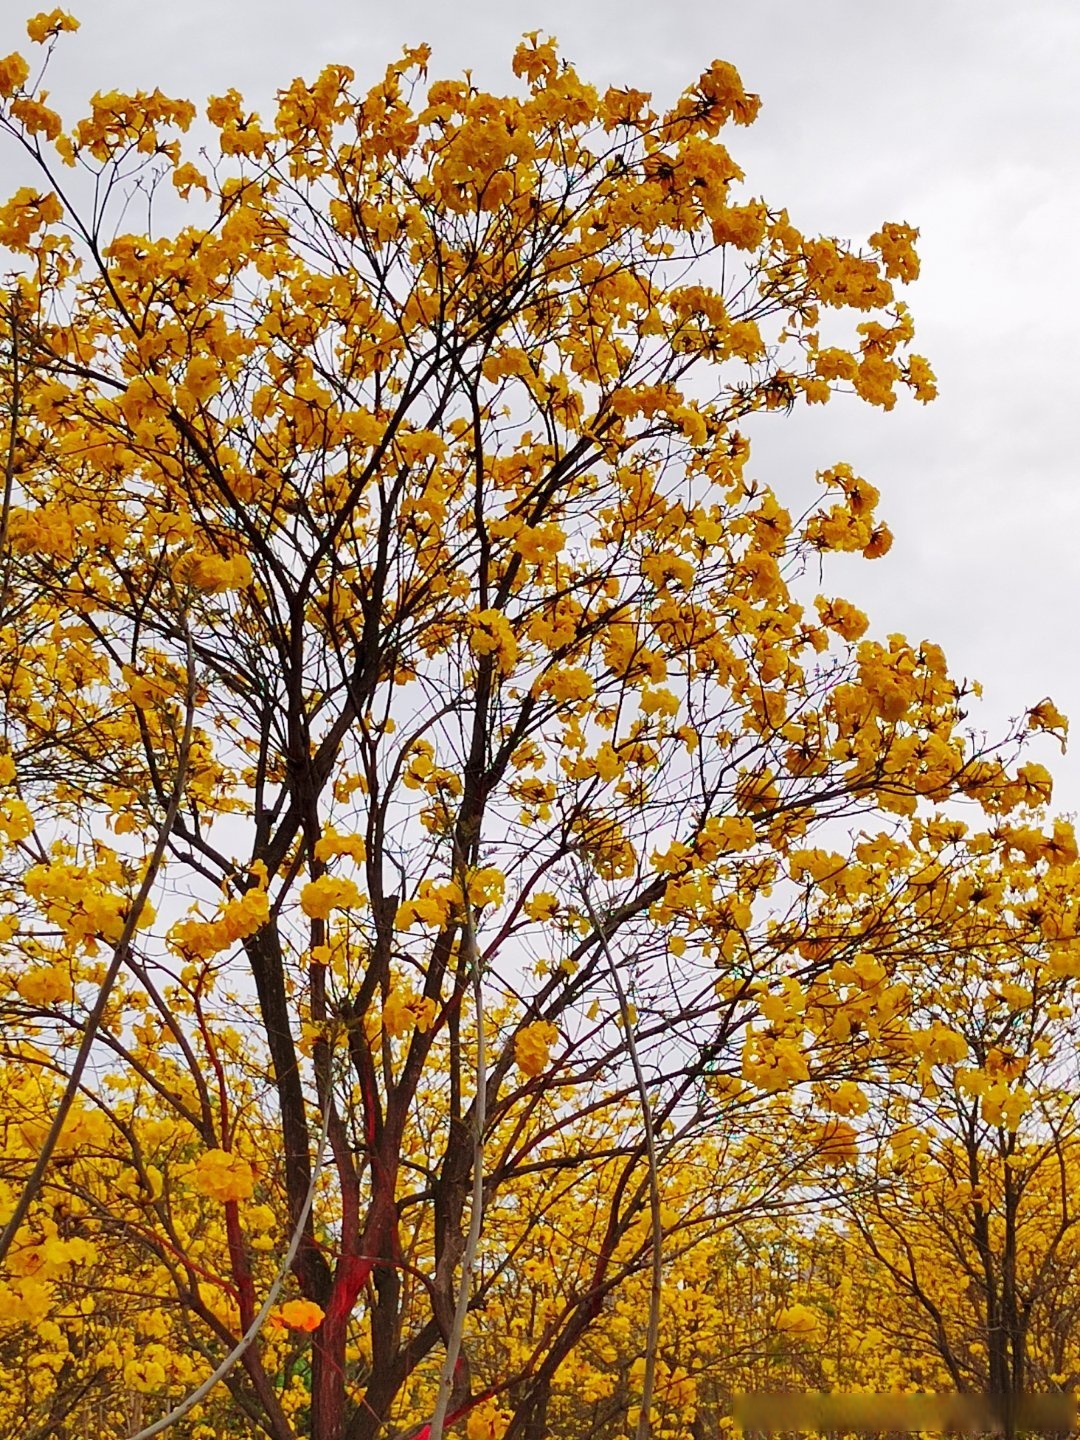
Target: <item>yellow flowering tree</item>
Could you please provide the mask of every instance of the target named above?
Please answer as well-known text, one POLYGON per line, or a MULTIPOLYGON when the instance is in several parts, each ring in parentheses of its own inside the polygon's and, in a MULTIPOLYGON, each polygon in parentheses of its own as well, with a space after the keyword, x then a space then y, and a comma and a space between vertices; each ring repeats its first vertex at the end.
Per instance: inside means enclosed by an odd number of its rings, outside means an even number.
MULTIPOLYGON (((800 1085, 827 1087, 894 1053, 914 1005, 894 935, 919 945, 935 924, 917 883, 895 894, 895 835, 961 798, 1002 823, 1040 787, 1015 764, 1027 733, 1064 724, 1045 702, 993 746, 964 732, 965 694, 935 644, 870 638, 866 616, 808 581, 832 551, 882 557, 891 543, 874 487, 841 461, 780 494, 753 473, 746 424, 848 390, 878 407, 935 393, 899 288, 918 274, 913 228, 887 222, 861 247, 802 233, 784 209, 753 196, 723 137, 759 110, 732 66, 716 61, 667 109, 635 89, 596 90, 536 35, 514 52, 512 94, 427 78, 428 49, 409 50, 366 95, 343 64, 283 88, 265 120, 234 89, 207 102, 208 159, 184 152, 196 106, 152 91, 96 93, 84 118, 65 124, 22 55, 0 58, 0 135, 36 176, 0 207, 0 242, 9 254, 2 388, 6 443, 0 667, 4 1065, 71 1084, 73 1047, 92 1037, 101 1060, 81 1084, 130 1201, 95 1201, 90 1229, 118 1228, 152 1268, 171 1336, 200 1355, 199 1380, 247 1340, 224 1375, 236 1424, 281 1440, 362 1440, 431 1415, 517 1439, 542 1433, 564 1375, 619 1293, 656 1261, 656 1239, 707 1233, 720 1211, 666 1186, 689 1145, 724 1128, 731 1103, 784 1108, 800 1085), (541 1326, 500 1367, 486 1368, 472 1319, 551 1234, 537 1199, 551 1186, 590 1219, 541 1326), (903 911, 888 935, 837 929, 809 898, 843 872, 849 892, 903 911), (130 229, 134 187, 156 197, 153 225, 130 229), (160 837, 154 909, 134 904, 160 837), (289 1290, 263 1326, 260 1305, 285 1281, 289 1290)), ((821 1174, 848 1162, 855 1142, 846 1100, 826 1105, 807 1133, 821 1174)), ((45 1234, 64 1172, 54 1168, 10 1247, 10 1286, 45 1234)), ((659 1388, 683 1385, 653 1354, 626 1382, 639 1411, 649 1364, 659 1388)), ((30 41, 50 46, 75 23, 59 10, 30 21, 30 41)), ((139 1381, 161 1414, 174 1398, 149 1360, 139 1381)), ((20 1150, 6 1182, 15 1197, 30 1161, 20 1150)))
POLYGON ((914 1353, 939 1363, 953 1388, 1001 1397, 1007 1431, 1016 1427, 1016 1403, 1025 1395, 1072 1388, 1078 1371, 1074 1335, 1080 1250, 1080 1214, 1074 1198, 1080 1147, 1076 1014, 1080 968, 1077 848, 1070 823, 1002 825, 989 834, 968 835, 955 823, 948 838, 968 851, 964 865, 943 874, 938 854, 908 857, 937 916, 939 947, 921 950, 910 990, 917 1022, 904 1037, 899 1057, 871 1090, 861 1118, 863 1162, 851 1173, 845 1209, 853 1235, 882 1270, 883 1283, 908 1309, 907 1337, 914 1353))

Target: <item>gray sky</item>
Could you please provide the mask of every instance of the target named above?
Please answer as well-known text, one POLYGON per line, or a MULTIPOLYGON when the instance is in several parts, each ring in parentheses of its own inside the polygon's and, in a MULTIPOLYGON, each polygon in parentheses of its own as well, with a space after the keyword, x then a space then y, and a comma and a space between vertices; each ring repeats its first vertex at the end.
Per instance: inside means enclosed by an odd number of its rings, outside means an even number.
MULTIPOLYGON (((1048 693, 1075 721, 1074 754, 1039 753, 1058 778, 1057 807, 1080 810, 1080 486, 1076 472, 1079 365, 1071 332, 1080 314, 1080 178, 1080 5, 1071 0, 908 0, 903 6, 878 0, 620 0, 405 0, 379 5, 351 0, 71 0, 84 29, 62 43, 49 76, 54 99, 71 118, 92 89, 154 87, 198 101, 235 84, 253 104, 266 104, 277 86, 341 60, 372 81, 406 43, 430 42, 434 77, 471 68, 478 82, 496 89, 510 85, 509 58, 523 30, 551 32, 586 80, 648 88, 667 102, 714 58, 730 60, 765 101, 760 120, 729 139, 752 192, 789 208, 798 227, 863 240, 885 219, 908 220, 922 230, 923 277, 907 292, 917 325, 916 349, 928 356, 940 382, 940 398, 928 408, 903 399, 890 415, 846 399, 769 424, 756 435, 754 473, 779 485, 845 459, 877 486, 897 543, 884 561, 832 563, 823 588, 863 603, 877 635, 898 631, 943 643, 955 672, 984 681, 987 701, 973 717, 992 731, 1048 693)), ((3 0, 0 10, 0 55, 24 46, 22 18, 34 5, 3 0)))

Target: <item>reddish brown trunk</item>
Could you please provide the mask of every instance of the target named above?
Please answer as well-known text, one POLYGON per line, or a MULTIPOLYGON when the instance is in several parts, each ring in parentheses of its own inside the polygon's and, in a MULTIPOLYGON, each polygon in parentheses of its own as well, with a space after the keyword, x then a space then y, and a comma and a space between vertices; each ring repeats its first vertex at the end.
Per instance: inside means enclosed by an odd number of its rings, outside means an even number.
POLYGON ((379 1187, 362 1238, 353 1240, 353 1248, 339 1259, 323 1321, 314 1336, 312 1379, 312 1440, 344 1440, 347 1415, 345 1356, 349 1322, 359 1294, 371 1275, 376 1261, 383 1257, 387 1239, 392 1232, 394 1177, 391 1173, 379 1187))
POLYGON ((349 1319, 358 1296, 372 1269, 372 1261, 354 1254, 342 1257, 337 1269, 325 1317, 314 1338, 312 1381, 312 1440, 343 1440, 346 1419, 345 1356, 349 1319))

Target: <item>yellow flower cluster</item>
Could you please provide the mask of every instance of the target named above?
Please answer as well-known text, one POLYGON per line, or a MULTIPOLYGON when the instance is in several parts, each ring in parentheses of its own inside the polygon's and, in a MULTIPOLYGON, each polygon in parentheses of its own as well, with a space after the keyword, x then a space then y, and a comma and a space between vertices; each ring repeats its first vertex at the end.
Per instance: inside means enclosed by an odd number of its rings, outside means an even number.
POLYGON ((321 1324, 324 1318, 324 1311, 314 1301, 296 1299, 287 1302, 275 1308, 270 1317, 271 1325, 307 1333, 315 1331, 321 1324))
POLYGON ((514 1054, 516 1063, 522 1074, 529 1078, 535 1078, 544 1072, 549 1065, 551 1048, 559 1039, 559 1031, 547 1021, 538 1021, 521 1028, 514 1037, 514 1054))
POLYGON ((518 647, 510 622, 502 611, 489 608, 472 612, 469 617, 469 644, 473 653, 479 657, 492 656, 498 669, 504 672, 512 670, 517 659, 518 647))
POLYGON ((218 594, 246 588, 252 584, 253 574, 251 564, 246 556, 238 554, 228 558, 217 555, 201 555, 186 561, 182 571, 183 577, 196 588, 211 594, 218 594))
POLYGON ((300 903, 303 913, 311 919, 326 920, 335 909, 353 909, 361 905, 363 898, 355 882, 347 877, 325 874, 317 879, 306 883, 300 893, 300 903))
POLYGON ((383 1003, 381 1015, 383 1032, 393 1038, 405 1035, 416 1029, 425 1032, 430 1029, 435 1017, 437 1007, 435 1001, 429 997, 418 997, 409 988, 395 985, 390 991, 383 1003))
POLYGON ((175 949, 185 955, 206 959, 225 951, 238 941, 245 939, 256 933, 266 922, 269 916, 269 898, 265 890, 253 887, 236 899, 227 902, 217 920, 203 921, 193 918, 178 922, 170 932, 169 941, 175 949))
POLYGON ((198 1193, 223 1203, 250 1199, 254 1191, 255 1177, 251 1164, 239 1154, 215 1148, 205 1152, 196 1163, 192 1176, 192 1186, 198 1193))

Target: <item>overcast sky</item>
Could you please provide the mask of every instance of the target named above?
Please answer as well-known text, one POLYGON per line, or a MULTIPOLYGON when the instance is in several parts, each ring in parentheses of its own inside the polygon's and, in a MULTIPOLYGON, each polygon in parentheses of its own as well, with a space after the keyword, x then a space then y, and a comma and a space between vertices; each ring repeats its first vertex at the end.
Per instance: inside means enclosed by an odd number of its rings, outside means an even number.
MULTIPOLYGON (((553 33, 586 80, 648 88, 666 103, 716 57, 731 61, 765 101, 759 122, 729 139, 752 192, 788 208, 798 227, 863 240, 887 218, 920 226, 923 275, 907 294, 918 327, 917 345, 938 374, 941 397, 929 408, 903 400, 890 415, 847 399, 768 424, 755 437, 754 473, 779 485, 845 459, 877 486, 897 543, 884 561, 835 564, 825 588, 863 603, 879 635, 897 631, 943 643, 955 672, 983 680, 987 698, 979 717, 991 731, 1049 693, 1074 719, 1076 742, 1068 759, 1040 755, 1058 776, 1056 806, 1080 810, 1080 489, 1076 465, 1080 375, 1073 332, 1080 318, 1080 4, 1075 0, 815 0, 392 0, 72 0, 84 29, 61 45, 49 78, 55 100, 70 119, 93 89, 150 87, 198 100, 234 85, 258 105, 296 74, 312 75, 327 61, 344 61, 371 82, 404 45, 427 40, 433 47, 432 76, 472 69, 477 82, 495 89, 510 85, 509 58, 523 30, 553 33)), ((20 0, 2 0, 0 55, 24 43, 20 0)))

